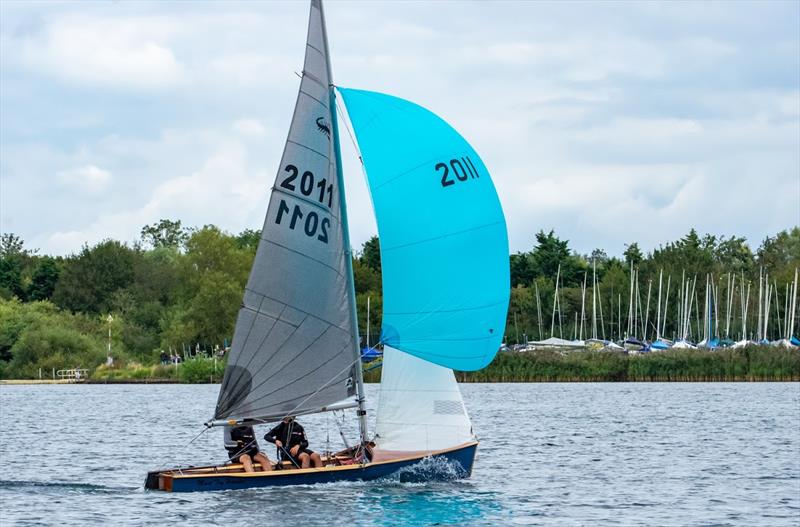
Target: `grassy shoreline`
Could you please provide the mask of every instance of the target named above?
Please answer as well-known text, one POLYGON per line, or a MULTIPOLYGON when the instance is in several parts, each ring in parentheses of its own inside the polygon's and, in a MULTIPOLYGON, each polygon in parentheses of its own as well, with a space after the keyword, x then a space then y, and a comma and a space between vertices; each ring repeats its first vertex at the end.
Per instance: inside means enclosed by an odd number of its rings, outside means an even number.
MULTIPOLYGON (((473 372, 455 372, 459 382, 715 382, 745 382, 800 381, 800 350, 763 346, 752 346, 740 349, 723 349, 715 351, 695 350, 675 350, 637 355, 592 351, 584 351, 562 354, 555 351, 507 352, 499 353, 490 365, 481 370, 473 372)), ((85 383, 102 384, 220 383, 224 370, 224 362, 200 357, 175 365, 144 365, 133 362, 117 367, 100 366, 90 373, 85 383)), ((380 366, 364 373, 365 382, 375 383, 380 381, 380 366)), ((5 384, 19 384, 26 380, 19 379, 5 384)), ((38 379, 28 379, 33 384, 38 379)))

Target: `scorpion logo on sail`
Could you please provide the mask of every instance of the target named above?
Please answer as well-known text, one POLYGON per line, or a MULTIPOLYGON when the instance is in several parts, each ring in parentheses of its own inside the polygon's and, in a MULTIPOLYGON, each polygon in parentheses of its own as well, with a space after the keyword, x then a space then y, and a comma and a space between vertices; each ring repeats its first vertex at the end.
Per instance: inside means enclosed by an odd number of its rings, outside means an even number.
POLYGON ((329 123, 326 122, 323 117, 319 117, 315 120, 319 131, 324 134, 330 139, 330 134, 331 132, 329 123))

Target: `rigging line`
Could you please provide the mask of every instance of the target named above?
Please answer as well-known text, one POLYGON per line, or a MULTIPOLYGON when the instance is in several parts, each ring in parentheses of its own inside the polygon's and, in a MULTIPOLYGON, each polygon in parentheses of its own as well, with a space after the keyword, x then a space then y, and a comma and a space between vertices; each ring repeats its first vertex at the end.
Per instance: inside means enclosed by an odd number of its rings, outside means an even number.
MULTIPOLYGON (((187 448, 196 440, 206 432, 207 432, 210 427, 206 426, 203 430, 187 443, 187 444, 183 446, 183 450, 187 448)), ((163 466, 164 461, 168 459, 177 457, 171 453, 164 456, 158 461, 158 465, 163 466)))
POLYGON ((354 366, 356 362, 360 362, 361 356, 357 358, 350 363, 333 377, 324 384, 318 388, 304 399, 298 404, 285 414, 281 418, 280 420, 290 416, 307 401, 326 388, 341 375, 354 366))
MULTIPOLYGON (((358 156, 358 158, 362 166, 362 171, 364 170, 362 165, 364 165, 360 150, 352 132, 349 125, 344 113, 340 105, 339 98, 334 98, 337 111, 342 118, 341 121, 344 125, 347 131, 354 148, 358 156)), ((336 87, 335 85, 332 86, 336 87)))
POLYGON ((197 439, 205 433, 205 432, 210 428, 206 427, 190 441, 187 444, 184 448, 188 447, 189 446, 197 439))

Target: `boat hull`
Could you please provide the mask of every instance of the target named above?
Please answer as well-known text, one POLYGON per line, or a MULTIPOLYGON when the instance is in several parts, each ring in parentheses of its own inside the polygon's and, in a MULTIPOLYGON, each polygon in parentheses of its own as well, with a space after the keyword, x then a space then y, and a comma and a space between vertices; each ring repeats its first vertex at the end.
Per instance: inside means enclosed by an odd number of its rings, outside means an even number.
POLYGON ((183 492, 227 490, 279 486, 304 485, 345 481, 366 481, 384 478, 397 478, 403 482, 419 482, 466 478, 470 477, 478 442, 472 442, 449 449, 434 452, 429 455, 421 455, 358 465, 350 465, 300 470, 275 470, 268 472, 205 473, 200 469, 175 469, 149 473, 145 485, 146 489, 183 492))

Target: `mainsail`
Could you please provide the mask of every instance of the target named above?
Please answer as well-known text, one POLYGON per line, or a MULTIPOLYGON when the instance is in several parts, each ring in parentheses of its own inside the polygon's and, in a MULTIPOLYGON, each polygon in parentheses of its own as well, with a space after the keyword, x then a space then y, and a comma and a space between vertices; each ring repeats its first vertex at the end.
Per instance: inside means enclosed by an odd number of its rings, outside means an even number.
POLYGON ((303 73, 290 130, 270 199, 261 238, 236 324, 230 355, 217 402, 215 419, 252 420, 276 420, 285 415, 314 412, 354 394, 358 367, 353 302, 345 244, 346 234, 342 222, 335 136, 328 49, 320 0, 312 0, 303 73))
POLYGON ((386 345, 444 367, 461 370, 477 370, 487 365, 495 356, 503 337, 510 292, 510 278, 506 224, 498 197, 486 167, 474 149, 447 123, 426 109, 405 100, 379 93, 340 88, 360 147, 375 211, 381 244, 384 313, 381 341, 386 345))

